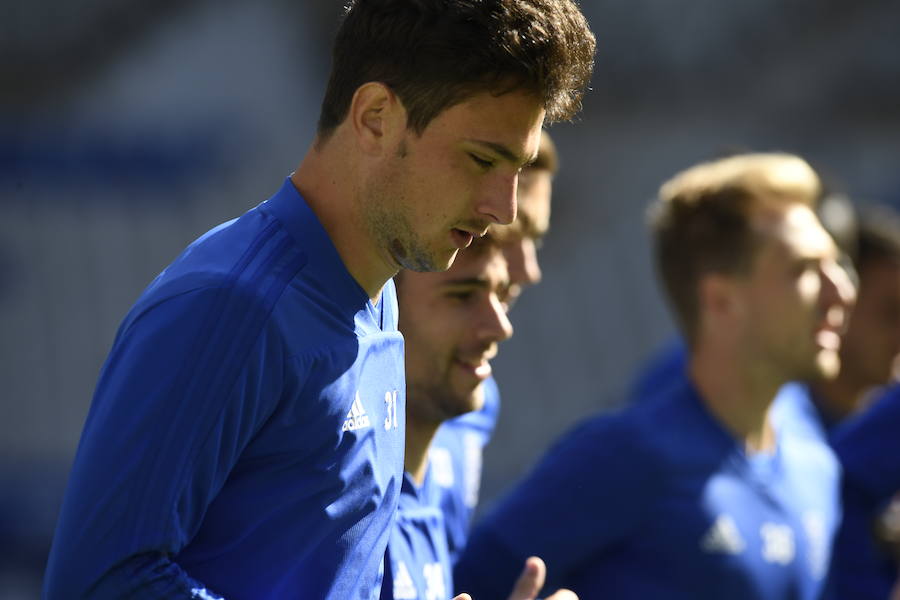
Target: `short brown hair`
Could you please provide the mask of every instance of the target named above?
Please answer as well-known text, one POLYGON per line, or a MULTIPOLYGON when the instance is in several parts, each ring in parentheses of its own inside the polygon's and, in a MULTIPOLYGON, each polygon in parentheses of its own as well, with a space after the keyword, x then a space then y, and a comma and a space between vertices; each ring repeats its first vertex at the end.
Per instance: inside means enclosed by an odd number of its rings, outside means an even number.
POLYGON ((409 128, 420 134, 432 119, 448 108, 479 92, 489 92, 499 95, 516 89, 532 93, 543 101, 548 122, 570 119, 580 108, 580 101, 592 72, 595 41, 584 17, 573 0, 354 0, 349 3, 334 44, 332 69, 323 104, 318 127, 319 138, 325 139, 346 117, 353 95, 358 87, 370 81, 383 82, 395 92, 407 110, 409 128))
POLYGON ((702 276, 711 273, 738 274, 750 271, 760 239, 751 226, 752 218, 767 208, 775 208, 794 203, 801 203, 814 208, 822 192, 819 177, 806 161, 794 155, 779 153, 760 153, 739 155, 697 165, 679 173, 660 188, 659 196, 650 213, 657 269, 675 316, 689 344, 693 343, 699 317, 697 286, 702 276))

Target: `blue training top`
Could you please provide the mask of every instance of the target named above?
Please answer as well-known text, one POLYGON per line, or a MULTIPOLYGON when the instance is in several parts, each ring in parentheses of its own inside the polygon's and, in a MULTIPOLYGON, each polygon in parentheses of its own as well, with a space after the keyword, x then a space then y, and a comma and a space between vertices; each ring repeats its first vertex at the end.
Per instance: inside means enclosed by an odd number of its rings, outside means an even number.
POLYGON ((48 598, 248 598, 378 598, 383 558, 402 484, 405 419, 405 391, 402 338, 397 329, 396 293, 390 281, 375 306, 348 272, 318 219, 288 179, 276 195, 239 218, 215 228, 188 247, 145 291, 123 322, 99 379, 70 478, 46 572, 44 594, 48 598))
MULTIPOLYGON (((839 517, 839 468, 834 455, 814 427, 791 421, 809 410, 772 411, 777 437, 776 453, 751 455, 711 416, 686 377, 656 397, 640 401, 618 415, 592 418, 559 441, 525 479, 477 526, 455 572, 456 585, 478 598, 505 597, 528 555, 540 555, 548 565, 547 589, 570 587, 583 598, 766 599, 814 599, 820 596, 829 560, 831 542, 839 517)), ((804 386, 787 386, 781 392, 794 396, 787 403, 808 404, 804 386)))
POLYGON ((857 416, 850 419, 836 429, 832 436, 832 443, 844 469, 844 519, 836 542, 830 597, 842 600, 885 600, 899 579, 896 561, 877 544, 872 532, 872 525, 884 508, 900 490, 900 384, 894 384, 883 393, 874 404, 857 416))
POLYGON ((472 517, 478 502, 482 471, 483 449, 490 440, 499 417, 500 405, 500 394, 495 380, 490 378, 484 382, 484 403, 480 410, 468 413, 442 423, 433 439, 429 454, 429 463, 438 494, 438 504, 443 512, 451 560, 455 563, 466 544, 472 517))
POLYGON ((440 492, 434 483, 433 470, 429 467, 421 487, 417 487, 409 473, 405 473, 396 521, 390 536, 385 563, 385 575, 381 596, 382 600, 446 600, 453 594, 452 571, 445 530, 444 516, 438 503, 440 492))
POLYGON ((453 594, 452 566, 466 542, 472 514, 477 503, 481 474, 482 452, 492 433, 499 413, 499 392, 493 378, 484 383, 485 398, 482 408, 444 422, 436 433, 429 451, 427 472, 422 486, 416 486, 409 473, 405 474, 396 522, 391 533, 385 565, 385 575, 381 598, 385 600, 445 600, 453 594))

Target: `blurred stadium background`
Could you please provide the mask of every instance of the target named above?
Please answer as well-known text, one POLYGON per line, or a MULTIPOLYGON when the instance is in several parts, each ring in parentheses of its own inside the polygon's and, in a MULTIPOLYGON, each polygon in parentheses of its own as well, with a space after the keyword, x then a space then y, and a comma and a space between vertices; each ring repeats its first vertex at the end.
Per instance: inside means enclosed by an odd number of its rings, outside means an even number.
MULTIPOLYGON (((58 507, 97 375, 120 320, 147 282, 189 242, 212 225, 237 215, 271 195, 300 160, 312 136, 328 69, 330 41, 342 6, 336 1, 85 0, 77 3, 0 1, 0 599, 36 598, 58 507)), ((750 2, 631 0, 582 0, 599 48, 593 85, 578 123, 552 127, 563 162, 556 184, 553 226, 543 251, 544 283, 525 295, 514 311, 515 334, 494 364, 505 397, 501 423, 486 458, 482 499, 487 503, 527 468, 543 447, 581 416, 619 404, 634 367, 673 332, 655 285, 643 223, 644 210, 659 184, 681 167, 734 148, 794 151, 810 159, 836 188, 861 201, 900 203, 900 44, 894 24, 900 21, 900 4, 877 0, 757 0, 750 2)))

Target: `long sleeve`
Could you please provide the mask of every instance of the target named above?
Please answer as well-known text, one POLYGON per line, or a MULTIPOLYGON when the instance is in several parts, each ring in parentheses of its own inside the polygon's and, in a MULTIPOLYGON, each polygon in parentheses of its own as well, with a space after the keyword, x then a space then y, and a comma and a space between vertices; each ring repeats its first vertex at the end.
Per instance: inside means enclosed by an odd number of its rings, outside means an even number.
POLYGON ((502 598, 508 595, 528 556, 536 555, 544 559, 548 568, 547 591, 555 590, 602 548, 622 538, 641 520, 655 494, 650 489, 662 480, 654 474, 654 467, 635 443, 635 437, 619 418, 593 419, 566 436, 547 453, 535 469, 500 502, 476 528, 454 572, 456 590, 472 594, 473 598, 502 598))
POLYGON ((221 285, 185 292, 142 310, 135 309, 123 325, 102 372, 72 471, 45 577, 45 598, 212 598, 216 595, 182 569, 175 558, 198 530, 208 506, 228 476, 243 448, 269 413, 279 395, 280 343, 276 334, 265 331, 267 308, 252 294, 221 285))

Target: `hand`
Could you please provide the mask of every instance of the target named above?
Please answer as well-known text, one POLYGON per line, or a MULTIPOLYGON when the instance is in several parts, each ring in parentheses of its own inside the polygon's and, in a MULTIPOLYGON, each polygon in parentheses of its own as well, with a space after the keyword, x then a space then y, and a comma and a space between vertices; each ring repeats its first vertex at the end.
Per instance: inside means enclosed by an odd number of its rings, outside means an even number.
MULTIPOLYGON (((546 576, 546 567, 544 561, 538 557, 533 556, 526 559, 524 568, 513 589, 508 600, 535 600, 537 596, 544 584, 546 576)), ((578 600, 578 596, 569 590, 563 589, 546 598, 546 600, 578 600)))

